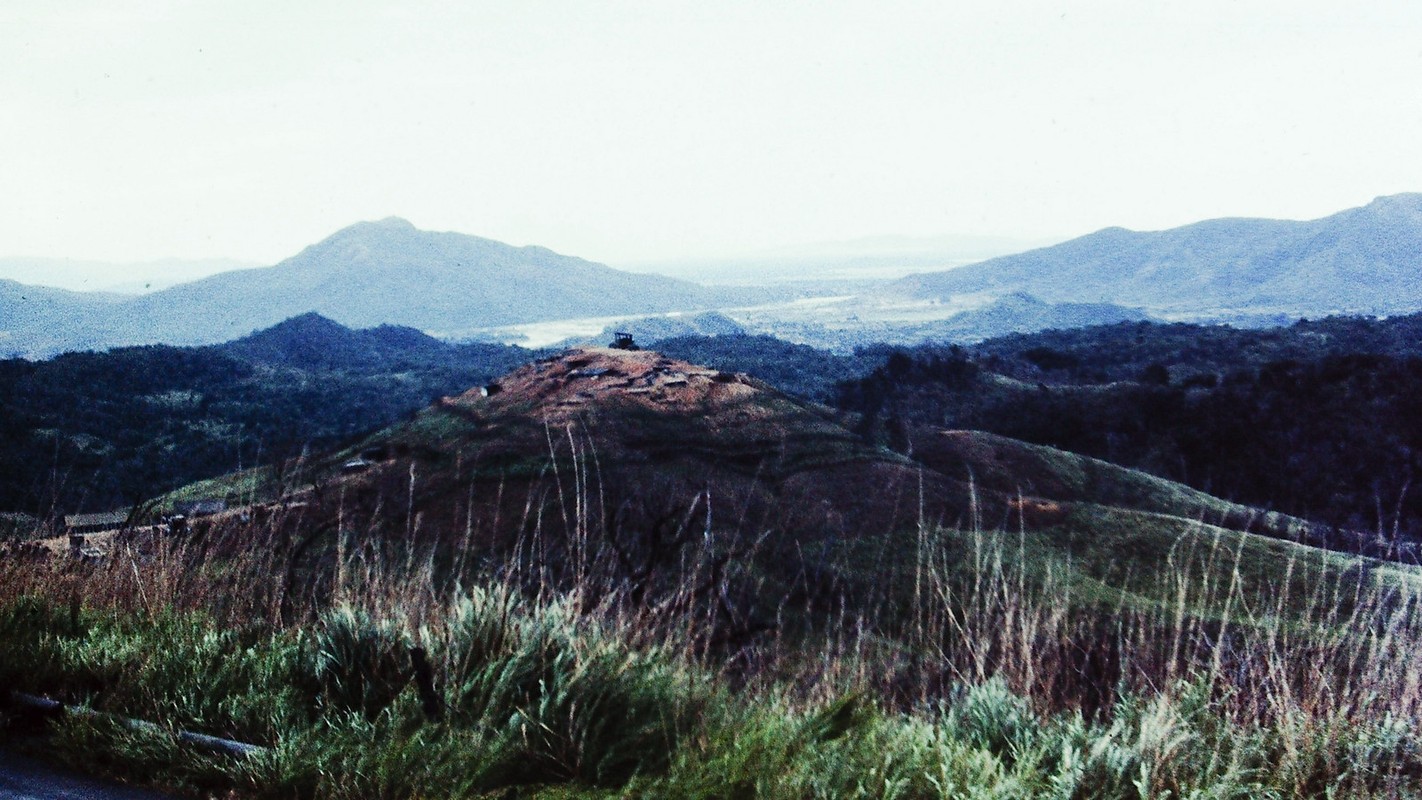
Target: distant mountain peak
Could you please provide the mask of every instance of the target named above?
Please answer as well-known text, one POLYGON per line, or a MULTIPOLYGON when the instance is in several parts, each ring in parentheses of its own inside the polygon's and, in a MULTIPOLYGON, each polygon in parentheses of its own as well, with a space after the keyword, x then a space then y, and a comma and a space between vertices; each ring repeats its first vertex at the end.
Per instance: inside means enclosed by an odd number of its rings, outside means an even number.
POLYGON ((407 230, 419 230, 410 221, 398 216, 389 216, 379 220, 363 223, 372 227, 407 230))
POLYGON ((1402 193, 1377 197, 1362 209, 1368 212, 1395 215, 1399 214, 1414 217, 1422 214, 1422 193, 1402 193))
POLYGON ((334 335, 348 335, 354 333, 351 329, 314 311, 310 311, 289 318, 264 329, 258 330, 238 340, 238 342, 302 341, 308 341, 334 335))
POLYGON ((285 320, 272 327, 298 329, 303 328, 326 329, 347 329, 346 327, 315 311, 308 311, 285 320))
POLYGON ((423 232, 406 219, 396 216, 391 216, 378 220, 372 220, 356 222, 338 230, 326 238, 323 242, 346 242, 354 239, 359 240, 367 239, 371 237, 384 237, 393 234, 415 234, 423 232))
POLYGON ((231 354, 256 362, 313 368, 340 367, 344 365, 387 363, 392 359, 430 356, 442 357, 450 346, 414 328, 391 325, 355 330, 315 312, 308 312, 293 317, 234 341, 218 346, 231 354))
POLYGON ((1388 195, 1377 196, 1369 205, 1395 205, 1399 204, 1418 205, 1422 205, 1422 192, 1405 192, 1388 195))
MULTIPOLYGON (((490 239, 449 231, 423 231, 399 216, 349 225, 271 267, 226 272, 137 297, 105 299, 46 293, 44 303, 33 302, 37 292, 0 290, 0 352, 40 353, 158 342, 192 344, 228 341, 313 311, 353 330, 392 323, 456 339, 518 324, 584 317, 618 317, 760 304, 767 295, 763 290, 726 287, 710 288, 661 276, 631 273, 537 247, 516 247, 490 239)), ((341 332, 304 316, 292 333, 305 329, 316 339, 341 332)))

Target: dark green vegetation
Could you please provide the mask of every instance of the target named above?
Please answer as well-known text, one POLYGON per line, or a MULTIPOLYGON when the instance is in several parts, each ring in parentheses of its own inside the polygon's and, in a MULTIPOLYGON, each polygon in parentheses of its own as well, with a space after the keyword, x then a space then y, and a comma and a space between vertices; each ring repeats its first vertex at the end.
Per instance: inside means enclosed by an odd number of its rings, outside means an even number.
MULTIPOLYGON (((1330 318, 1266 331, 1192 325, 1130 324, 1002 337, 966 349, 869 347, 847 357, 762 336, 679 337, 658 345, 669 355, 724 370, 743 371, 801 398, 831 402, 863 418, 847 422, 861 434, 904 451, 914 442, 913 425, 987 430, 1132 466, 1238 501, 1309 518, 1324 527, 1312 540, 1332 547, 1359 548, 1358 533, 1385 540, 1364 549, 1380 554, 1416 538, 1422 494, 1409 488, 1418 470, 1417 356, 1422 355, 1422 316, 1385 319, 1330 318)), ((242 466, 270 463, 367 432, 424 406, 433 398, 477 386, 527 358, 525 351, 488 345, 449 346, 406 328, 351 332, 312 315, 237 342, 213 348, 137 348, 102 354, 73 354, 47 362, 0 361, 0 437, 0 508, 38 516, 110 508, 147 499, 167 489, 242 466)))
MULTIPOLYGON (((872 578, 913 600, 902 608, 845 610, 864 587, 822 585, 816 624, 796 635, 778 626, 736 641, 723 604, 791 566, 751 554, 742 570, 722 570, 716 548, 668 528, 664 541, 678 550, 650 586, 644 570, 658 523, 641 526, 643 541, 609 538, 601 483, 564 450, 532 498, 565 496, 546 510, 590 522, 562 533, 531 525, 514 536, 530 543, 526 558, 487 563, 474 551, 450 564, 449 542, 366 512, 323 558, 318 591, 291 595, 293 569, 309 570, 308 552, 287 534, 321 529, 309 505, 216 526, 188 539, 132 537, 128 545, 143 558, 72 564, 36 559, 11 561, 0 575, 0 682, 167 726, 234 737, 273 749, 248 759, 220 758, 185 748, 166 732, 127 730, 99 719, 71 719, 57 727, 46 748, 80 766, 205 794, 275 797, 1138 798, 1200 794, 1259 797, 1416 796, 1421 768, 1411 651, 1422 636, 1414 573, 1342 559, 1273 540, 1206 529, 1151 527, 1144 516, 1093 513, 1073 542, 1100 580, 1070 578, 1056 538, 951 527, 889 533, 865 546, 880 553, 872 578), (1113 549, 1159 566, 1157 587, 1127 594, 1113 549), (431 683, 414 679, 415 649, 431 666, 431 683), (538 561, 556 553, 561 571, 538 561)), ((863 546, 818 561, 830 569, 866 568, 863 546)), ((477 512, 477 529, 495 523, 477 512)))
POLYGON ((297 455, 306 447, 321 448, 387 424, 443 395, 458 393, 528 360, 528 351, 495 345, 448 345, 411 329, 390 327, 355 332, 312 314, 234 342, 207 348, 143 347, 100 353, 70 353, 44 362, 0 361, 0 509, 47 517, 53 514, 103 510, 140 502, 171 488, 248 465, 271 462, 297 455))
MULTIPOLYGON (((899 798, 1422 797, 1422 701, 1415 660, 1422 643, 1422 571, 1412 564, 1422 532, 1411 485, 1422 449, 1422 318, 1326 320, 1266 332, 1137 323, 998 339, 970 348, 868 349, 842 357, 710 325, 727 336, 667 340, 664 353, 586 349, 538 359, 507 347, 446 345, 406 327, 350 330, 310 314, 223 347, 141 348, 0 365, 0 534, 9 539, 57 512, 140 502, 135 527, 95 535, 71 556, 29 544, 0 544, 0 684, 159 724, 132 730, 103 715, 63 719, 40 746, 86 767, 200 794, 294 798, 564 797, 899 798), (268 748, 250 759, 204 755, 171 734, 177 728, 237 738, 268 748), (229 509, 169 526, 160 519, 182 499, 224 498, 229 509)), ((349 229, 274 270, 287 282, 277 294, 247 294, 234 276, 145 303, 171 334, 191 315, 247 326, 227 305, 277 314, 306 291, 351 314, 384 312, 346 291, 377 272, 393 306, 414 283, 434 314, 487 302, 566 317, 557 297, 526 298, 499 277, 587 279, 611 297, 617 277, 580 262, 387 222, 349 229), (456 285, 421 266, 467 267, 456 285)), ((1373 233, 1404 228, 1415 199, 1393 198, 1319 224, 1272 227, 1277 258, 1239 279, 1175 272, 1156 282, 1198 284, 1257 308, 1312 263, 1293 234, 1310 227, 1309 254, 1377 256, 1369 291, 1396 291, 1391 246, 1373 233)), ((984 309, 987 320, 1130 313, 1048 294, 1049 306, 1020 296, 984 309)), ((1210 250, 1224 234, 1259 234, 1254 223, 1209 224, 1163 236, 1175 246, 1210 250)), ((1078 255, 1134 252, 1141 236, 1111 230, 1075 244, 1078 255)), ((0 704, 0 736, 25 747, 19 716, 0 704)))
POLYGON ((993 370, 1026 380, 1044 379, 1050 382, 1100 383, 1136 379, 1152 365, 1168 366, 1171 381, 1207 385, 1211 376, 1218 379, 1233 372, 1255 370, 1274 363, 1364 354, 1397 358, 1422 357, 1422 313, 1381 319, 1366 317, 1330 317, 1261 330, 1190 324, 1124 324, 1006 336, 976 344, 971 351, 993 370))
MULTIPOLYGON (((22 549, 0 555, 0 682, 108 711, 270 746, 270 754, 242 760, 199 754, 159 730, 130 731, 94 718, 68 720, 54 729, 53 750, 92 767, 207 794, 313 798, 422 797, 938 797, 1417 796, 1422 790, 1421 704, 1412 659, 1422 637, 1416 569, 1294 544, 1305 522, 1232 504, 1138 471, 981 432, 875 428, 874 419, 802 402, 744 374, 694 366, 657 353, 596 350, 547 357, 499 378, 495 389, 452 397, 346 445, 212 480, 170 496, 223 496, 243 507, 191 522, 182 534, 147 528, 118 534, 105 558, 62 558, 22 549)), ((923 374, 956 386, 984 379, 981 368, 952 351, 933 361, 893 355, 883 375, 923 374)), ((783 347, 766 360, 788 369, 799 350, 783 347)))
MULTIPOLYGON (((0 361, 0 509, 41 517, 131 505, 181 485, 243 467, 275 463, 309 449, 316 451, 390 423, 440 398, 478 386, 530 359, 530 351, 490 344, 450 345, 408 328, 388 327, 355 332, 316 315, 304 315, 235 342, 204 348, 147 347, 63 355, 44 362, 0 361)), ((746 370, 796 394, 827 400, 835 382, 863 375, 882 359, 882 350, 844 357, 766 337, 725 336, 716 338, 686 337, 666 341, 666 353, 721 368, 746 370)))
POLYGON ((1384 320, 1336 318, 1260 332, 1187 325, 1129 324, 1001 338, 967 350, 925 348, 896 354, 870 376, 841 386, 837 405, 865 415, 861 430, 886 440, 893 433, 906 445, 910 426, 977 429, 1101 458, 1203 489, 1215 495, 1313 520, 1323 526, 1309 539, 1322 545, 1414 560, 1422 532, 1422 494, 1411 490, 1414 477, 1422 474, 1422 316, 1384 320))
MULTIPOLYGON (((804 671, 798 681, 739 678, 679 649, 677 639, 635 620, 579 608, 579 596, 534 603, 497 587, 472 589, 422 613, 368 605, 379 585, 360 593, 367 605, 337 604, 299 630, 248 623, 235 628, 205 613, 167 612, 157 616, 96 606, 64 611, 33 595, 0 605, 0 638, 11 655, 0 670, 9 685, 32 688, 43 673, 45 691, 107 709, 243 737, 273 748, 265 755, 242 759, 213 757, 184 748, 163 732, 131 731, 96 720, 72 720, 59 726, 49 746, 76 765, 205 795, 229 792, 250 797, 826 798, 1152 798, 1166 796, 1316 797, 1414 797, 1422 758, 1411 724, 1389 713, 1406 709, 1396 690, 1406 665, 1374 651, 1357 660, 1366 676, 1342 684, 1345 689, 1373 689, 1361 714, 1316 691, 1290 698, 1211 666, 1207 659, 1162 690, 1125 688, 1106 715, 1043 711, 1040 701, 1013 688, 1013 677, 962 674, 933 702, 887 703, 863 673, 887 666, 876 653, 832 650, 816 676, 804 671), (413 647, 426 654, 438 677, 435 706, 423 704, 408 664, 413 647)), ((1231 672, 1252 674, 1303 656, 1303 648, 1241 645, 1229 655, 1231 672)), ((1052 617, 1034 595, 1006 614, 976 609, 966 622, 1040 623, 1052 617)), ((983 646, 1010 641, 974 627, 968 631, 983 646)), ((999 584, 1010 572, 988 580, 994 590, 1019 591, 999 584)))
MULTIPOLYGON (((457 543, 459 561, 505 566, 510 581, 562 590, 595 579, 610 593, 629 592, 635 604, 686 579, 709 592, 711 575, 724 582, 711 603, 721 638, 737 640, 773 629, 798 635, 823 624, 815 615, 829 605, 857 615, 913 603, 907 582, 889 579, 913 560, 902 531, 919 534, 938 525, 1018 529, 1040 568, 1050 564, 1060 584, 1104 601, 1138 603, 1157 596, 1182 567, 1166 556, 1183 541, 1193 550, 1201 540, 1247 557, 1245 575, 1262 583, 1278 561, 1298 561, 1299 596, 1323 572, 1382 566, 1301 548, 1287 540, 1308 539, 1312 527, 1301 520, 1226 502, 1185 486, 1085 457, 983 433, 937 432, 920 436, 902 453, 880 446, 847 426, 863 420, 795 400, 753 379, 693 366, 652 352, 603 351, 576 351, 544 359, 499 379, 500 392, 452 397, 335 452, 205 481, 162 500, 159 511, 180 499, 220 496, 233 504, 255 501, 254 518, 281 522, 294 558, 283 596, 315 602, 329 592, 343 529, 386 540, 414 538, 457 543), (370 462, 356 473, 342 467, 362 452, 370 462), (700 579, 685 576, 691 568, 708 571, 700 579), (571 540, 583 555, 563 549, 571 540)), ((196 532, 221 538, 230 522, 199 523, 196 532)))
POLYGON ((722 370, 745 372, 785 392, 816 402, 826 402, 831 399, 837 383, 858 378, 872 371, 892 351, 884 347, 864 348, 851 355, 838 355, 818 348, 790 343, 765 335, 723 336, 713 337, 677 337, 658 341, 656 349, 672 357, 722 370))

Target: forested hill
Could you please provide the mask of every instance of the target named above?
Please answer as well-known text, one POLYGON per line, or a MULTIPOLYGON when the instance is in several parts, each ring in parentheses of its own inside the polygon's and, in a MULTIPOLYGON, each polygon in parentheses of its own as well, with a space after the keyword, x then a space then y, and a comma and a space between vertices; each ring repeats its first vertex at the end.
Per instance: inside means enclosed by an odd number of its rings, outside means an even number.
MULTIPOLYGON (((304 314, 232 342, 206 347, 144 346, 94 353, 70 353, 37 363, 19 359, 0 361, 0 512, 17 511, 37 516, 112 508, 146 498, 187 482, 300 453, 305 446, 319 447, 387 424, 443 396, 464 392, 531 360, 535 352, 494 344, 449 344, 411 328, 388 325, 356 331, 316 314, 304 314)), ((821 402, 829 400, 837 382, 860 377, 880 362, 888 349, 871 349, 848 357, 763 336, 736 336, 672 338, 658 347, 667 354, 730 370, 749 372, 792 394, 821 402)))
POLYGON ((1364 354, 1402 358, 1422 356, 1422 313, 1383 319, 1342 316, 1300 321, 1289 326, 1265 329, 1239 329, 1227 326, 1188 324, 1133 323, 1009 335, 981 342, 970 349, 974 356, 997 369, 1028 379, 1080 383, 1100 383, 1137 378, 1148 366, 1166 367, 1172 382, 1205 381, 1283 361, 1309 361, 1330 357, 1364 354))
POLYGON ((412 329, 388 326, 356 331, 315 315, 305 315, 228 344, 204 347, 144 346, 99 353, 70 353, 40 363, 17 359, 0 362, 0 510, 40 515, 105 509, 129 504, 190 481, 300 452, 303 447, 327 444, 387 424, 436 397, 464 391, 529 360, 529 350, 490 344, 449 345, 412 329))
POLYGON ((860 428, 868 435, 904 440, 914 426, 976 429, 1056 447, 1142 469, 1228 499, 1304 517, 1342 529, 1365 530, 1382 539, 1422 540, 1422 493, 1412 489, 1422 469, 1422 315, 1383 320, 1329 319, 1265 331, 1182 325, 1131 324, 1007 337, 969 349, 923 348, 895 353, 868 377, 840 384, 838 407, 864 415, 860 428))
MULTIPOLYGON (((1271 330, 1137 323, 997 338, 970 348, 867 348, 847 357, 762 336, 683 337, 658 344, 665 354, 726 371, 746 372, 798 397, 836 404, 856 417, 860 434, 902 447, 908 425, 981 429, 1138 467, 1232 499, 1347 527, 1422 536, 1422 492, 1410 491, 1422 451, 1422 315, 1384 319, 1329 318, 1271 330)), ((0 510, 42 515, 113 508, 194 480, 322 446, 387 424, 439 397, 462 392, 531 360, 532 351, 490 344, 453 345, 400 326, 353 330, 316 315, 303 315, 234 342, 199 348, 153 346, 60 356, 45 362, 0 361, 0 510)))

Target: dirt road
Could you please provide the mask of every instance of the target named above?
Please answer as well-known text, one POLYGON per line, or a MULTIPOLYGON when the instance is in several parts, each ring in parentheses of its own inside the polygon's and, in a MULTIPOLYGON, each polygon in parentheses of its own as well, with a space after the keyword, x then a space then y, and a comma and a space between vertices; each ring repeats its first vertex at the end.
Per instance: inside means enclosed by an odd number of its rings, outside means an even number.
POLYGON ((137 789, 76 774, 0 749, 0 799, 7 800, 176 800, 174 796, 146 790, 137 789))

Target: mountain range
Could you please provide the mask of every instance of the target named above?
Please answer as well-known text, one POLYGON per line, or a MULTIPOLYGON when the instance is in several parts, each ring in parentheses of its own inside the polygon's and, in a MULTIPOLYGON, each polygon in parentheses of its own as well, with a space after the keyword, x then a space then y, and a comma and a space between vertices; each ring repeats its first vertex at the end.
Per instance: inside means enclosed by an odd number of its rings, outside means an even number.
POLYGON ((516 247, 466 234, 422 231, 403 219, 392 218, 350 226, 273 267, 230 271, 137 297, 75 293, 0 282, 0 352, 37 358, 63 351, 155 343, 202 344, 226 341, 311 311, 351 327, 400 324, 451 337, 489 327, 558 319, 714 308, 762 301, 775 293, 743 287, 709 287, 661 276, 629 273, 538 247, 516 247))
POLYGON ((912 275, 890 284, 882 293, 892 296, 945 300, 955 295, 1028 293, 1047 302, 1109 303, 1180 315, 1205 316, 1231 311, 1282 312, 1298 316, 1344 313, 1388 314, 1422 309, 1422 194, 1398 194, 1317 220, 1215 219, 1154 233, 1110 228, 1059 244, 946 271, 912 275))
MULTIPOLYGON (((272 267, 233 270, 139 296, 67 291, 0 280, 0 355, 42 358, 61 352, 158 343, 183 345, 225 342, 302 314, 315 313, 353 328, 404 325, 446 339, 474 338, 522 324, 601 317, 620 319, 671 312, 708 311, 792 300, 810 291, 802 287, 708 286, 668 277, 623 271, 538 247, 516 247, 466 234, 422 231, 400 218, 354 224, 272 267)), ((1316 220, 1218 219, 1153 233, 1110 228, 1071 241, 944 271, 916 274, 863 291, 864 304, 933 301, 968 309, 953 318, 907 323, 864 316, 846 328, 826 332, 826 345, 839 347, 872 342, 973 341, 1009 332, 1073 327, 1155 317, 1254 325, 1339 313, 1386 315, 1422 310, 1422 194, 1400 194, 1316 220)), ((759 314, 759 321, 725 320, 760 332, 785 333, 780 307, 759 314)), ((682 318, 652 323, 658 334, 674 336, 682 318)), ((816 330, 817 319, 791 321, 795 329, 816 330)))

